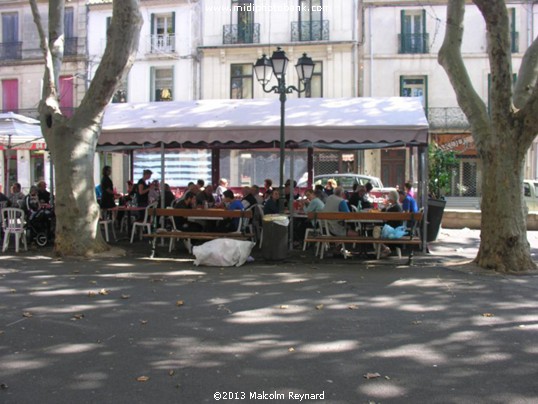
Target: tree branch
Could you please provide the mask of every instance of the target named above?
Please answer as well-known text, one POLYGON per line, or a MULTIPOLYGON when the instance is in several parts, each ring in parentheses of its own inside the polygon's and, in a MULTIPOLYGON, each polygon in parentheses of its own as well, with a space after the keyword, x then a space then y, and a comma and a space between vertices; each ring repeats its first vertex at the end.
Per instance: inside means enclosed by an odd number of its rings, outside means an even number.
POLYGON ((490 102, 491 119, 495 122, 506 122, 510 120, 513 112, 512 103, 512 84, 513 82, 511 60, 512 56, 511 51, 511 43, 508 14, 506 4, 504 0, 473 0, 479 9, 486 23, 489 62, 491 71, 490 102))
MULTIPOLYGON (((449 0, 447 8, 447 26, 444 40, 438 55, 438 61, 445 70, 455 91, 458 102, 470 123, 474 133, 486 133, 490 131, 490 124, 488 114, 484 103, 476 92, 471 82, 461 54, 461 47, 463 35, 463 23, 466 3, 465 0, 449 0)), ((475 138, 475 142, 479 150, 482 139, 475 138)))
POLYGON ((33 16, 34 22, 36 26, 40 40, 40 46, 43 52, 45 61, 45 68, 43 88, 42 99, 47 99, 50 97, 56 97, 56 84, 54 80, 54 67, 46 33, 44 30, 36 0, 30 0, 30 4, 33 16))
POLYGON ((533 42, 529 48, 528 47, 523 57, 514 90, 514 104, 516 108, 521 109, 533 95, 536 97, 537 90, 536 85, 538 81, 538 38, 533 41, 533 42))
POLYGON ((107 35, 107 43, 104 54, 94 77, 87 92, 74 116, 83 116, 97 122, 103 113, 104 109, 111 99, 121 81, 133 64, 138 47, 140 30, 143 22, 139 9, 139 0, 113 1, 113 17, 107 35))

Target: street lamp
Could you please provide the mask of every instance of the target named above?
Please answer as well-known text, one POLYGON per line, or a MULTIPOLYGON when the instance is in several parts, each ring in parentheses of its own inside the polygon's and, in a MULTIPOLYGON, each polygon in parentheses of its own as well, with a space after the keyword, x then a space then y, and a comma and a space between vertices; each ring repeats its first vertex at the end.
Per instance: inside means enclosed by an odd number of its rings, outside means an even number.
MULTIPOLYGON (((292 85, 286 86, 285 76, 289 60, 283 50, 279 46, 269 60, 265 54, 254 63, 254 70, 257 78, 266 93, 274 92, 280 95, 281 110, 280 133, 280 182, 279 189, 280 195, 279 208, 282 213, 285 203, 284 186, 285 142, 285 103, 287 99, 286 95, 295 92, 300 93, 305 91, 307 85, 311 80, 315 64, 305 53, 298 60, 296 68, 299 79, 303 84, 303 90, 292 85), (266 87, 273 75, 274 74, 277 80, 277 84, 268 89, 266 87)), ((293 186, 293 178, 292 182, 289 186, 293 186)))

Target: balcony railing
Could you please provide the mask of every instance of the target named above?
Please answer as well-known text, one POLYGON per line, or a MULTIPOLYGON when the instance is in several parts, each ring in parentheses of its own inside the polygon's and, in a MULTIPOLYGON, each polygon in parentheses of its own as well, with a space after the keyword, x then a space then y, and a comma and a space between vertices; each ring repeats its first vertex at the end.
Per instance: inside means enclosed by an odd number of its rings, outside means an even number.
POLYGON ((418 34, 398 34, 399 52, 401 54, 422 54, 429 53, 429 34, 425 33, 418 34))
POLYGON ((428 119, 430 127, 430 130, 435 131, 468 130, 470 129, 470 125, 461 108, 455 107, 449 108, 428 108, 428 119))
POLYGON ((78 48, 78 38, 76 37, 71 37, 69 38, 65 38, 64 49, 64 56, 73 56, 77 55, 78 51, 77 46, 78 48))
POLYGON ((291 23, 291 42, 312 41, 329 41, 329 20, 318 20, 316 21, 295 21, 291 23))
POLYGON ((170 53, 175 52, 175 34, 168 34, 164 35, 150 35, 150 53, 170 53))
POLYGON ((0 43, 0 60, 17 60, 22 58, 22 42, 13 42, 9 43, 0 43))
POLYGON ((251 44, 260 42, 260 24, 255 23, 253 24, 241 24, 223 25, 223 44, 251 44))

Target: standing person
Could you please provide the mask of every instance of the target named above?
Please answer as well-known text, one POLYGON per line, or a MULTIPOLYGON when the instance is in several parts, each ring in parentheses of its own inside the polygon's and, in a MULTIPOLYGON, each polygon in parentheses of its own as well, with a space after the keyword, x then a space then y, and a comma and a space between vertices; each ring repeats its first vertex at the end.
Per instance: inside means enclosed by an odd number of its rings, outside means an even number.
MULTIPOLYGON (((138 182, 136 187, 137 193, 137 205, 140 207, 147 207, 149 203, 149 193, 153 186, 152 184, 148 185, 148 181, 153 173, 148 169, 143 170, 143 176, 138 182)), ((142 210, 139 214, 139 219, 143 220, 145 214, 142 210)))
POLYGON ((222 178, 219 180, 219 184, 217 188, 216 189, 217 203, 221 202, 223 198, 223 194, 225 190, 226 191, 228 186, 228 182, 226 178, 222 178))
POLYGON ((264 189, 265 187, 264 199, 266 200, 270 199, 273 189, 272 184, 273 184, 271 179, 268 178, 264 180, 264 189))
POLYGON ((39 181, 37 184, 39 201, 42 203, 49 204, 50 202, 50 192, 46 190, 47 185, 45 181, 39 181))
POLYGON ((105 165, 102 170, 102 178, 100 184, 102 193, 100 205, 102 209, 108 209, 112 208, 116 206, 114 199, 114 192, 113 183, 110 177, 111 173, 111 166, 105 165))
POLYGON ((19 183, 14 183, 11 188, 11 194, 8 199, 9 199, 10 206, 15 207, 20 207, 22 204, 25 197, 24 193, 21 190, 21 184, 19 183))

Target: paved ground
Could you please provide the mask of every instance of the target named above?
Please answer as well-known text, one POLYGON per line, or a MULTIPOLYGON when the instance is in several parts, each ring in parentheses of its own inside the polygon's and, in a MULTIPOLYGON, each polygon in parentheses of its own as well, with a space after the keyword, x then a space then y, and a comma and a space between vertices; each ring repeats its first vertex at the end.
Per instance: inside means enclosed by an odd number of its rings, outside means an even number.
MULTIPOLYGON (((440 241, 431 245, 431 255, 417 257, 413 268, 394 257, 380 261, 329 259, 319 262, 311 251, 295 253, 283 263, 266 262, 255 255, 256 261, 239 268, 194 267, 187 255, 175 253, 172 259, 146 260, 148 247, 141 243, 130 246, 126 257, 80 261, 56 261, 49 258, 45 248, 16 256, 0 255, 0 403, 214 403, 218 401, 240 403, 269 402, 354 403, 538 403, 538 275, 508 277, 489 274, 465 263, 476 254, 479 232, 467 230, 441 231, 440 241), (317 398, 293 396, 289 393, 318 394, 317 398)), ((528 232, 534 254, 538 253, 538 233, 528 232)))

